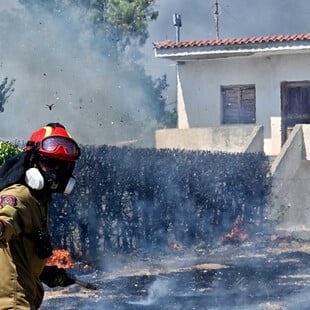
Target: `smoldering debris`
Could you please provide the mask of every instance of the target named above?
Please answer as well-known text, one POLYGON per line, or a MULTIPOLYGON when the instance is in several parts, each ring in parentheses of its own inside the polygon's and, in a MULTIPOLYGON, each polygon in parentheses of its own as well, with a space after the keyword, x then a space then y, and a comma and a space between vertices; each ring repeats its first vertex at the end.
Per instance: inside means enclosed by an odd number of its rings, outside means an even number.
POLYGON ((269 235, 237 245, 232 244, 224 245, 211 249, 192 248, 186 251, 173 251, 169 254, 146 258, 145 256, 138 257, 128 254, 127 262, 113 270, 108 271, 100 270, 74 270, 81 280, 92 283, 98 287, 98 291, 93 291, 74 285, 64 289, 60 288, 50 289, 48 287, 42 309, 49 310, 58 307, 62 309, 164 309, 170 310, 205 309, 242 309, 273 310, 308 309, 310 286, 310 269, 308 265, 310 249, 310 242, 302 240, 283 240, 275 243, 269 235))

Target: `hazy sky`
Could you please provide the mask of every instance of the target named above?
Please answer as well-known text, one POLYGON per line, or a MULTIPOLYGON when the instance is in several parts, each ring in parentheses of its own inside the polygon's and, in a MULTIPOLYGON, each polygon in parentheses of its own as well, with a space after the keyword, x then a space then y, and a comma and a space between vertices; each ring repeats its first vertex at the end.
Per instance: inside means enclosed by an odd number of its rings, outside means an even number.
MULTIPOLYGON (((279 34, 283 33, 290 34, 307 31, 309 30, 310 1, 306 0, 261 0, 257 1, 249 0, 219 0, 219 19, 220 37, 224 38, 231 37, 257 36, 279 34)), ((214 6, 215 0, 156 0, 157 8, 160 14, 158 19, 150 28, 152 39, 156 41, 166 39, 175 40, 175 31, 172 25, 172 17, 173 13, 179 13, 182 17, 181 40, 189 40, 215 38, 214 6)))
MULTIPOLYGON (((108 59, 103 59, 90 47, 87 33, 81 32, 77 41, 73 39, 80 30, 79 26, 74 17, 58 22, 42 15, 37 18, 28 15, 19 4, 17 0, 0 0, 0 81, 6 76, 16 79, 15 91, 4 107, 5 111, 0 114, 0 137, 9 138, 13 137, 27 139, 32 131, 51 121, 63 122, 77 140, 84 144, 116 144, 137 139, 147 134, 151 137, 150 144, 153 143, 152 125, 146 119, 148 112, 143 100, 147 95, 135 79, 121 79, 116 67, 112 67, 108 59), (55 104, 52 111, 46 107, 50 104, 55 104)), ((310 0, 219 0, 219 30, 221 38, 243 37, 280 34, 310 33, 310 0)), ((158 20, 149 25, 150 36, 142 50, 144 55, 143 62, 149 74, 156 78, 166 74, 170 85, 166 94, 168 103, 175 103, 175 67, 173 62, 155 58, 152 43, 168 39, 175 40, 176 32, 172 22, 173 13, 181 14, 182 24, 180 35, 181 40, 191 40, 215 38, 214 0, 156 0, 155 7, 159 12, 158 20)))

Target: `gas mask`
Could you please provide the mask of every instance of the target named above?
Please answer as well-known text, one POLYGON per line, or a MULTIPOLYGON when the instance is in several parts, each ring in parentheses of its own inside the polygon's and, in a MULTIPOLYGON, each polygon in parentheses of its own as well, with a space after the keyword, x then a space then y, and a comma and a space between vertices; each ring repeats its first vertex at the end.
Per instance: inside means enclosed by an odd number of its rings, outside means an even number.
POLYGON ((33 189, 38 190, 45 189, 53 193, 59 193, 70 194, 73 189, 75 184, 75 180, 72 174, 74 167, 74 163, 45 157, 40 157, 37 161, 36 167, 29 168, 25 174, 25 181, 27 185, 33 189))

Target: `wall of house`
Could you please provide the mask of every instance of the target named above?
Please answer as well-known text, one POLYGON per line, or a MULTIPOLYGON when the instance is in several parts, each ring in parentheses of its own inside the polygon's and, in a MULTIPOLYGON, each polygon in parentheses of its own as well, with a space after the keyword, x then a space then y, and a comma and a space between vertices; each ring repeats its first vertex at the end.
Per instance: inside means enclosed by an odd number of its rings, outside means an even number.
POLYGON ((255 84, 256 92, 256 124, 264 126, 264 137, 266 140, 267 152, 271 155, 275 155, 280 151, 279 147, 281 138, 280 130, 281 104, 281 91, 280 86, 282 81, 297 81, 310 80, 310 54, 301 54, 291 55, 283 54, 285 55, 267 56, 251 56, 220 59, 192 61, 178 64, 178 93, 182 95, 182 110, 179 116, 179 128, 185 128, 208 127, 220 126, 222 117, 220 87, 224 86, 244 84, 255 84))

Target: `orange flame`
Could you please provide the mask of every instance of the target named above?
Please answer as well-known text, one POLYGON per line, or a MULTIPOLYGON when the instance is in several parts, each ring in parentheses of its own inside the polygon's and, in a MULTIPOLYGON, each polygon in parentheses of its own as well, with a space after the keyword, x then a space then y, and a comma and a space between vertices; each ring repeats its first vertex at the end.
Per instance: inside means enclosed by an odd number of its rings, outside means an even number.
POLYGON ((74 263, 68 251, 63 249, 54 249, 53 252, 52 256, 48 258, 46 265, 50 266, 52 265, 56 266, 55 265, 60 268, 68 268, 72 267, 74 263))
POLYGON ((249 235, 245 232, 243 220, 238 216, 234 224, 234 226, 231 230, 231 231, 225 234, 222 238, 222 240, 227 241, 244 241, 248 239, 249 235))
POLYGON ((248 234, 244 232, 239 228, 238 227, 234 227, 231 231, 224 236, 223 239, 226 239, 238 241, 244 241, 248 238, 248 234))
POLYGON ((177 250, 182 250, 183 248, 184 247, 180 244, 175 242, 172 242, 169 244, 172 249, 177 250))

